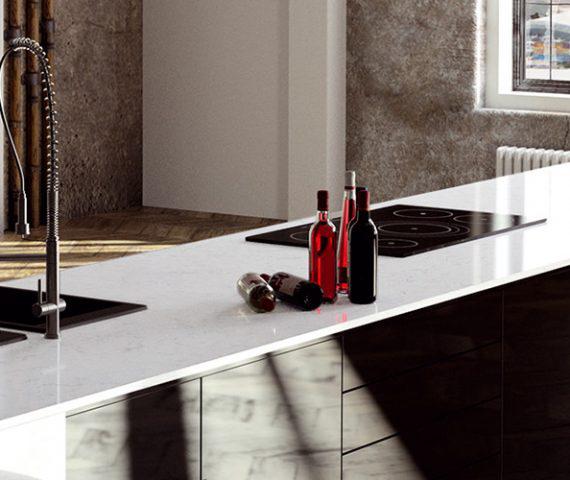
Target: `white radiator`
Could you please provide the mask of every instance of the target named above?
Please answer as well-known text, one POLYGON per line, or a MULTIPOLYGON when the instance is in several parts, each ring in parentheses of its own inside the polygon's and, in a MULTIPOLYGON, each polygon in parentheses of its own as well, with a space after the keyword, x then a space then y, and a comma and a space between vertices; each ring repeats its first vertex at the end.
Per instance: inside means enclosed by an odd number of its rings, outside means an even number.
POLYGON ((511 147, 502 146, 497 149, 496 177, 524 172, 540 168, 566 163, 570 162, 570 151, 540 149, 511 147))

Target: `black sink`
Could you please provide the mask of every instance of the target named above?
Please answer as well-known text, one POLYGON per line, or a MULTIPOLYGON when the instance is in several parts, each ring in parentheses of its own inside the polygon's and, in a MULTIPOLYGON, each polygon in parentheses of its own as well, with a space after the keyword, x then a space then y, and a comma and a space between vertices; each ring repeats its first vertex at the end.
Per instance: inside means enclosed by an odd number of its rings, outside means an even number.
POLYGON ((22 341, 27 339, 27 335, 17 333, 4 331, 0 331, 0 346, 17 342, 22 341))
MULTIPOLYGON (((117 317, 130 313, 146 310, 146 305, 125 303, 107 300, 89 298, 66 295, 61 295, 67 305, 66 309, 61 314, 61 328, 66 329, 84 324, 117 317)), ((45 318, 38 319, 32 315, 32 305, 37 302, 37 292, 33 291, 0 286, 0 326, 18 330, 41 333, 45 333, 45 318)))

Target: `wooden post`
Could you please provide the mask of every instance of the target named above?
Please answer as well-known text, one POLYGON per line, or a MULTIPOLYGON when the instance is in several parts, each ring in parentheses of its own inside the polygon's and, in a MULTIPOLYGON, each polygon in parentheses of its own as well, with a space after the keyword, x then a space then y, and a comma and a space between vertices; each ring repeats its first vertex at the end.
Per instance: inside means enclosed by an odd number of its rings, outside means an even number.
MULTIPOLYGON (((26 139, 27 149, 29 214, 31 226, 36 227, 40 225, 41 217, 42 179, 42 142, 41 133, 42 129, 41 108, 41 79, 39 71, 39 63, 36 56, 27 54, 27 71, 26 76, 27 96, 26 139)), ((26 29, 28 37, 40 42, 40 0, 26 0, 26 29)))
MULTIPOLYGON (((52 72, 55 71, 54 58, 55 36, 55 11, 54 0, 41 0, 41 10, 42 20, 41 29, 42 39, 41 43, 46 51, 52 70, 52 72)), ((42 163, 44 175, 41 178, 45 180, 45 175, 48 163, 47 151, 42 137, 42 163)), ((46 223, 45 212, 46 208, 43 207, 41 215, 41 223, 46 223)), ((42 189, 42 199, 45 199, 45 189, 42 189)), ((41 182, 42 186, 46 185, 46 181, 41 182)), ((42 115, 42 119, 45 127, 45 120, 42 115)))
MULTIPOLYGON (((24 86, 22 80, 24 72, 24 54, 20 52, 12 55, 7 65, 9 73, 7 77, 8 81, 7 92, 9 103, 8 119, 15 145, 23 163, 25 163, 24 134, 25 136, 24 125, 25 105, 24 86)), ((8 23, 5 38, 9 40, 23 35, 22 29, 24 18, 23 0, 8 0, 8 23)), ((10 178, 9 189, 10 193, 9 204, 9 225, 14 226, 16 218, 16 208, 20 182, 18 171, 15 160, 11 153, 9 166, 10 178)))
POLYGON ((42 0, 42 32, 43 38, 42 45, 47 52, 50 63, 52 66, 52 70, 54 67, 53 62, 54 58, 53 57, 55 42, 55 35, 54 4, 54 0, 42 0))

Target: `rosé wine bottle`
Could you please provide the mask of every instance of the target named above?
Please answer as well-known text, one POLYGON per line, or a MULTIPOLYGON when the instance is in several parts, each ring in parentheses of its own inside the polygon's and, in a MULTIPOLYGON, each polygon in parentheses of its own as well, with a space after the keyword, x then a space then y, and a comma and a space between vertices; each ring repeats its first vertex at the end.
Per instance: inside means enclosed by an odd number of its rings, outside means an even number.
POLYGON ((348 233, 350 222, 356 217, 356 198, 355 194, 356 182, 356 176, 354 171, 347 171, 345 174, 345 185, 343 203, 342 215, 338 238, 337 267, 337 291, 344 294, 348 293, 348 233))
POLYGON ((320 286, 323 291, 323 301, 330 303, 334 303, 337 298, 337 264, 336 257, 337 253, 336 236, 336 228, 329 218, 329 195, 327 190, 322 190, 318 192, 318 207, 317 220, 312 226, 309 233, 309 269, 310 281, 320 286))

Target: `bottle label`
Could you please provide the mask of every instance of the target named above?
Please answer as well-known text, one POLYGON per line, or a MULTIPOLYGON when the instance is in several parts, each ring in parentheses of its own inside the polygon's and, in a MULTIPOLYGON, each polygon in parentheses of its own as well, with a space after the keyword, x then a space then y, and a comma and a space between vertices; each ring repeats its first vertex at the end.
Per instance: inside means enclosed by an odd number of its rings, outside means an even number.
POLYGON ((293 296, 296 288, 300 280, 299 278, 285 273, 278 273, 273 276, 272 286, 275 290, 281 293, 289 296, 293 296))

